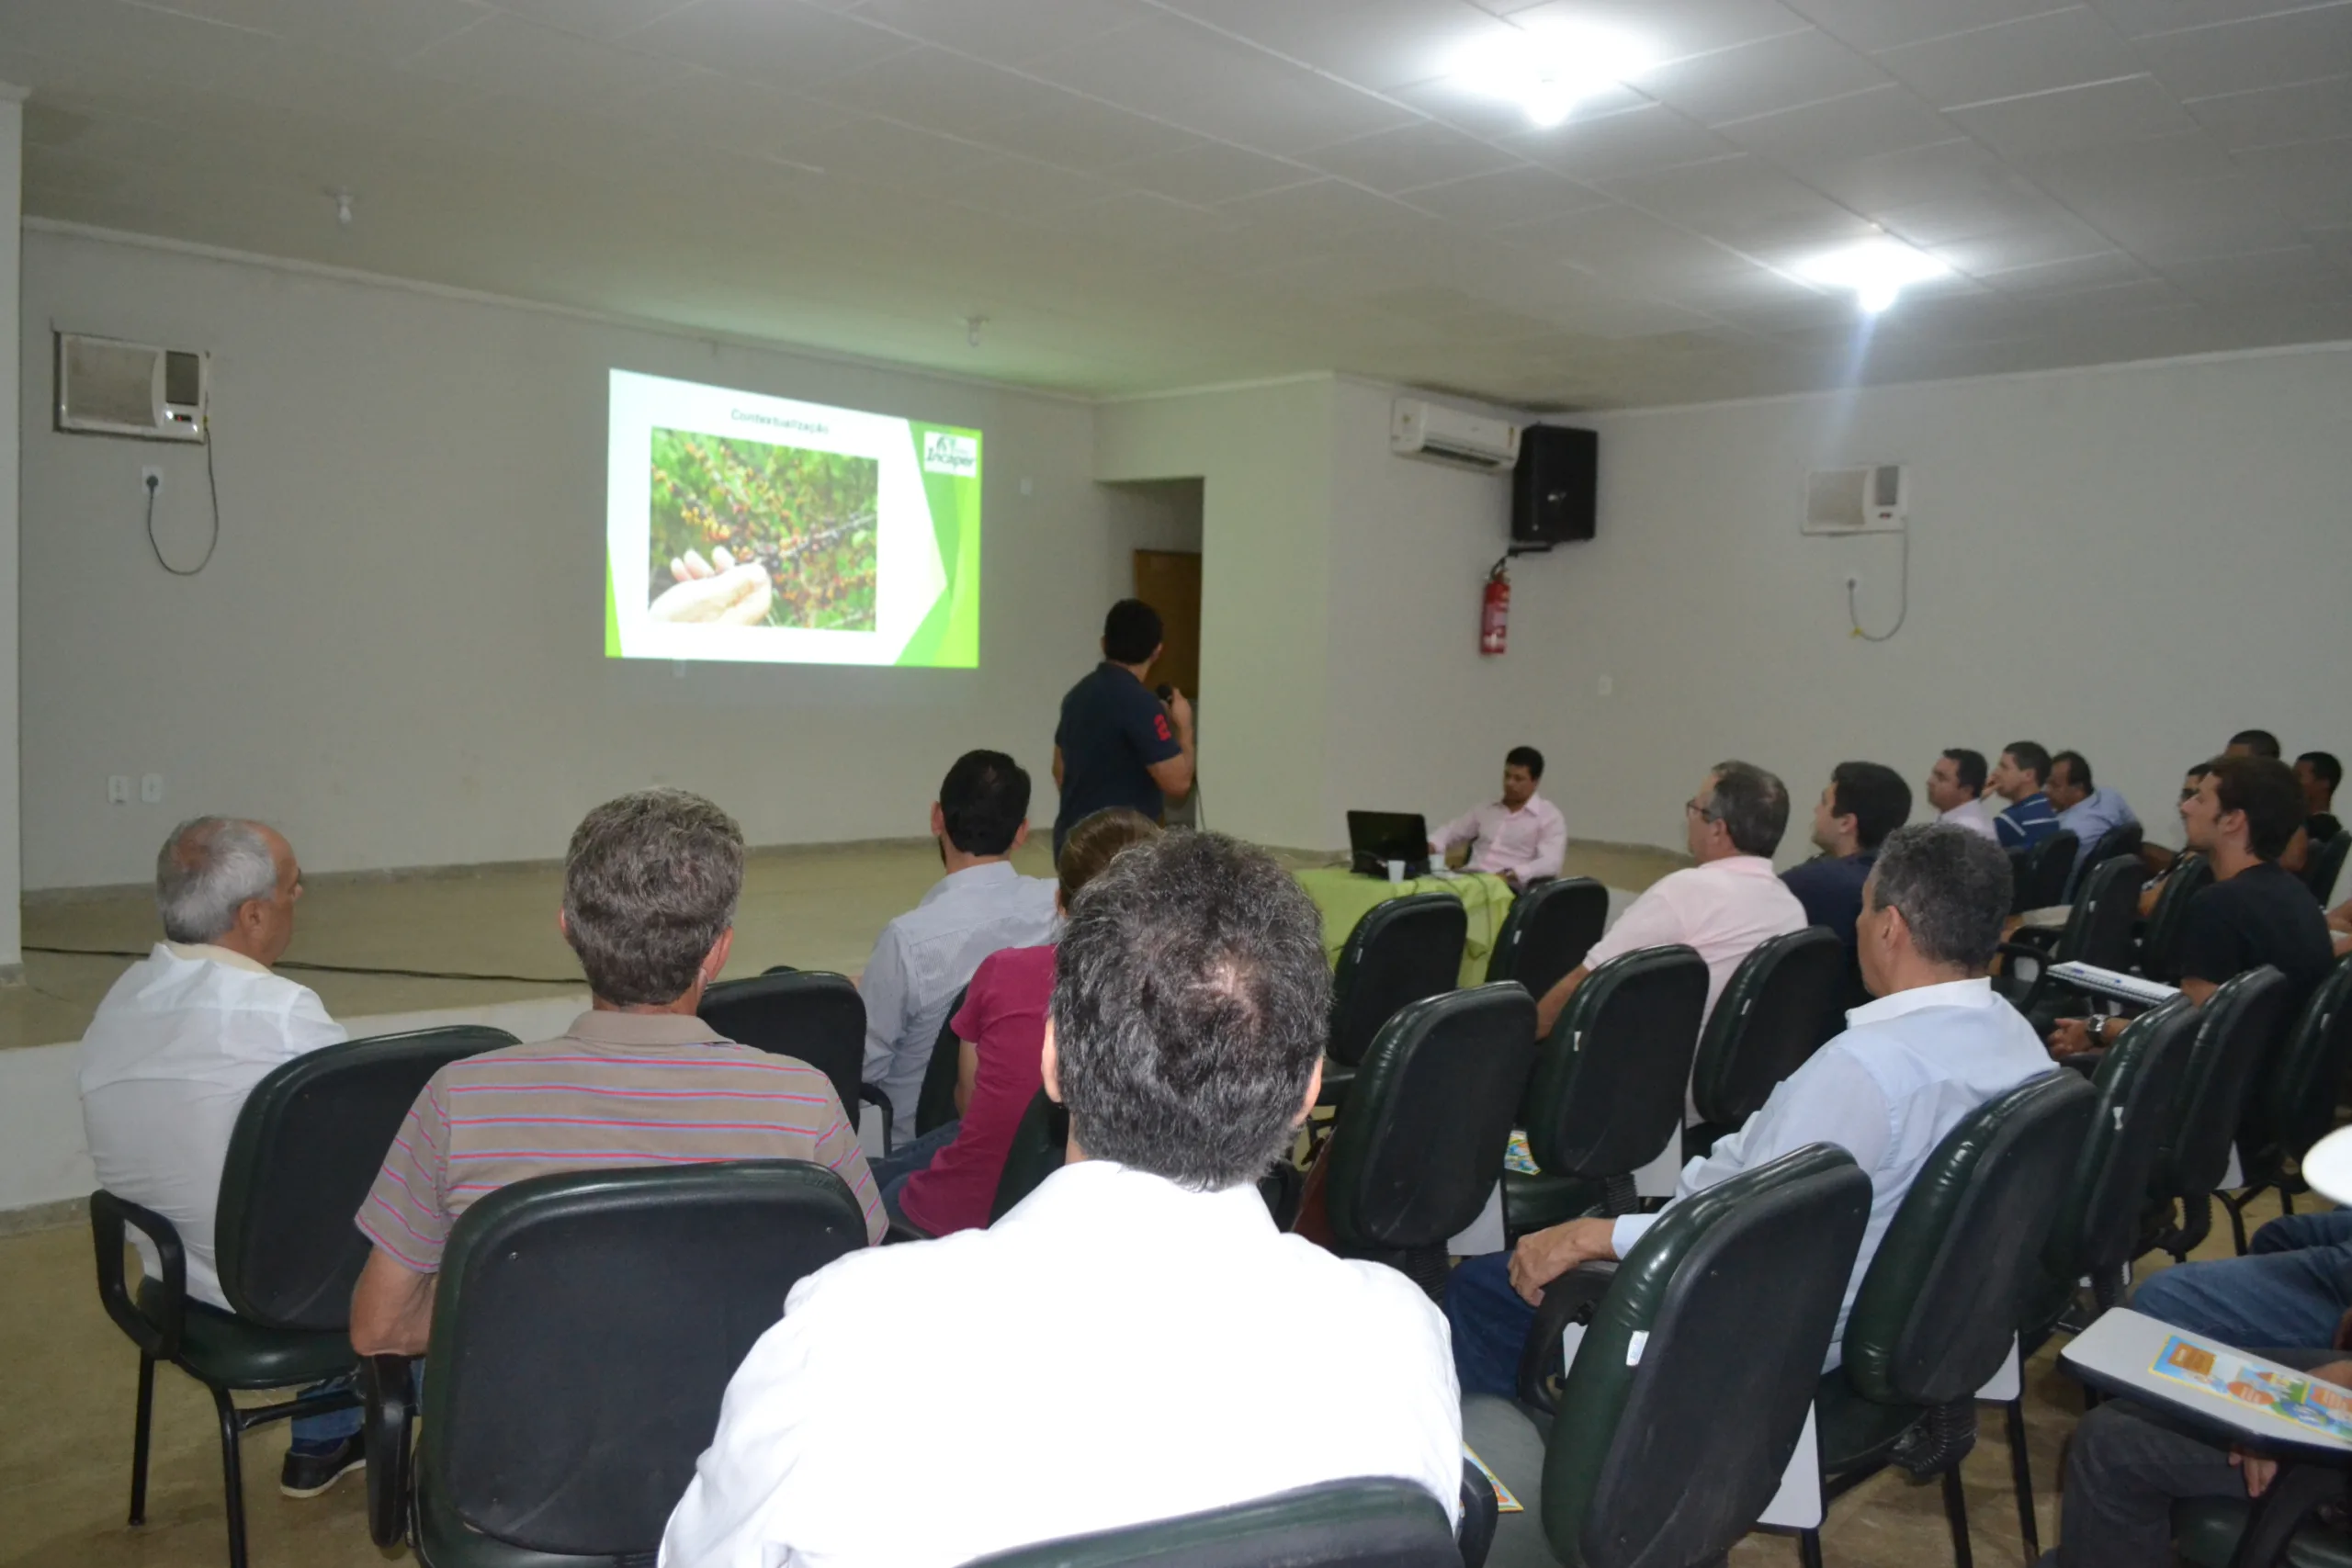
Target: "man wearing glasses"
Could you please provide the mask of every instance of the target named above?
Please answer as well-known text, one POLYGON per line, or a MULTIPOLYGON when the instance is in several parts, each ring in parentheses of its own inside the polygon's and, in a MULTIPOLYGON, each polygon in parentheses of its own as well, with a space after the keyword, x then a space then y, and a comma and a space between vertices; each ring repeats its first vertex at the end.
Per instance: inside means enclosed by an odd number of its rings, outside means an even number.
POLYGON ((1742 960, 1767 939, 1803 929, 1808 923, 1803 906, 1775 873, 1770 860, 1786 829, 1790 800, 1781 779, 1744 761, 1726 761, 1711 770, 1697 795, 1686 803, 1686 838, 1694 866, 1670 874, 1645 891, 1588 953, 1585 961, 1538 1000, 1539 1035, 1547 1033, 1591 970, 1615 957, 1642 948, 1678 943, 1693 947, 1709 966, 1708 1011, 1742 960))

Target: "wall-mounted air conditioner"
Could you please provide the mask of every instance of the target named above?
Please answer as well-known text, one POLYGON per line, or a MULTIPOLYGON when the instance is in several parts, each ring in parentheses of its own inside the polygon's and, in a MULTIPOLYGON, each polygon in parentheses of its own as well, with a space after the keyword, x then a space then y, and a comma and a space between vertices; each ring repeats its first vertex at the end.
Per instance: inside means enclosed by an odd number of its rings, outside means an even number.
POLYGON ((55 429, 67 432, 188 442, 203 442, 209 379, 209 355, 199 351, 175 350, 62 332, 56 334, 55 429))
POLYGON ((1893 464, 1813 471, 1808 478, 1804 532, 1810 535, 1840 535, 1902 532, 1908 515, 1908 467, 1893 464))
POLYGON ((1467 414, 1418 399, 1397 399, 1393 405, 1390 448, 1394 454, 1489 473, 1510 469, 1517 461, 1520 445, 1520 428, 1505 421, 1467 414))

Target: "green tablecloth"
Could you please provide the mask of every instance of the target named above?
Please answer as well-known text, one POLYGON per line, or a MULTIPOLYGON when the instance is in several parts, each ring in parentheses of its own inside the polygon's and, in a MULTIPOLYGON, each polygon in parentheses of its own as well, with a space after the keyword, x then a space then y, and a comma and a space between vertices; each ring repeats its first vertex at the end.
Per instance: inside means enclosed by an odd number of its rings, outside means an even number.
POLYGON ((1393 885, 1382 879, 1358 875, 1340 866, 1301 871, 1294 874, 1322 911, 1324 947, 1332 964, 1363 915, 1381 902, 1408 894, 1436 892, 1456 897, 1464 902, 1469 921, 1460 983, 1467 987, 1484 983, 1489 954, 1514 895, 1499 877, 1485 874, 1462 873, 1451 877, 1428 877, 1393 885))

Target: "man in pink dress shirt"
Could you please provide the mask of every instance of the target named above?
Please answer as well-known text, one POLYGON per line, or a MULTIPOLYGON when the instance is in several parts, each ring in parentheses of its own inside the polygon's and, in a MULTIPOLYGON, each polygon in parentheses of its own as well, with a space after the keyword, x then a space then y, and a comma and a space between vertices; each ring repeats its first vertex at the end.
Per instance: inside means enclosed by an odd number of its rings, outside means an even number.
POLYGON ((1430 840, 1431 856, 1441 858, 1455 844, 1473 844, 1466 864, 1469 870, 1499 875, 1517 892, 1532 881, 1560 874, 1566 844, 1565 820, 1558 809, 1535 793, 1544 767, 1541 752, 1522 745, 1507 753, 1502 799, 1479 807, 1444 826, 1430 840))

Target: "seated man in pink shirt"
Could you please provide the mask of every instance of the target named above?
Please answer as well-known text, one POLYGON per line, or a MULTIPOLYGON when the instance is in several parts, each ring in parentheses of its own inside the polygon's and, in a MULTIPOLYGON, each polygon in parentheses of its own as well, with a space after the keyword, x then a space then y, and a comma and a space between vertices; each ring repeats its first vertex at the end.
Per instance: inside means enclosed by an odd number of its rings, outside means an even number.
POLYGON ((1770 860, 1783 834, 1790 808, 1786 788, 1776 776, 1749 763, 1728 760, 1711 770, 1698 795, 1686 803, 1686 836, 1694 866, 1670 874, 1647 889, 1589 950, 1584 961, 1538 1000, 1538 1037, 1547 1033, 1592 969, 1624 953, 1653 946, 1682 943, 1695 949, 1709 967, 1708 1011, 1740 963, 1770 937, 1801 930, 1808 923, 1803 905, 1776 874, 1770 860))
POLYGON ((1429 842, 1432 857, 1441 858, 1455 845, 1473 844, 1466 864, 1469 870, 1501 876, 1516 892, 1536 879, 1556 877, 1561 872, 1566 843, 1566 821, 1556 807, 1535 793, 1545 765, 1540 751, 1521 745, 1507 753, 1501 800, 1479 807, 1444 826, 1429 842))

